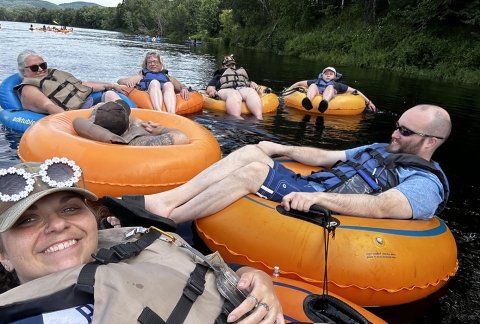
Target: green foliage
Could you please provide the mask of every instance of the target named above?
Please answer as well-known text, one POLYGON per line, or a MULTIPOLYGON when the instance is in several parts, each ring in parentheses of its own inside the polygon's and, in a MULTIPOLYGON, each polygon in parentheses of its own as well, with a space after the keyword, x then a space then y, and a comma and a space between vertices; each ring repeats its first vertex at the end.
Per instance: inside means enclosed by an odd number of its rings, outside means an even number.
POLYGON ((480 0, 463 1, 445 0, 299 0, 295 1, 287 0, 124 0, 115 8, 93 7, 67 10, 53 4, 53 9, 11 8, 14 3, 43 4, 40 0, 0 0, 0 19, 4 20, 36 22, 49 25, 54 19, 67 26, 117 30, 132 33, 167 36, 174 39, 194 38, 220 42, 282 54, 322 59, 337 64, 354 64, 359 66, 383 68, 430 77, 447 78, 480 84, 480 0))

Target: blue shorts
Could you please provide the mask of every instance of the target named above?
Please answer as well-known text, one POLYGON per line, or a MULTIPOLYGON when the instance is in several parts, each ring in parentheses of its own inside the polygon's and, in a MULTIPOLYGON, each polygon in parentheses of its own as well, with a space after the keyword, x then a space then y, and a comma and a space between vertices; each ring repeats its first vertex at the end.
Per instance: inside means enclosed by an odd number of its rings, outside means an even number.
POLYGON ((292 192, 318 192, 319 190, 313 186, 311 182, 306 180, 300 175, 285 167, 279 161, 274 161, 274 166, 270 170, 264 182, 256 194, 261 197, 276 202, 281 202, 284 196, 292 192))

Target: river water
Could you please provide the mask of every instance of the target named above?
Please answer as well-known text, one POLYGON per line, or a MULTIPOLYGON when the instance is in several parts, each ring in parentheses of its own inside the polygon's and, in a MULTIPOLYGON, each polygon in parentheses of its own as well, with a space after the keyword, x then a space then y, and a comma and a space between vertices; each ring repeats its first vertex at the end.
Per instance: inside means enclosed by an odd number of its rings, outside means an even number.
MULTIPOLYGON (((205 111, 188 117, 207 127, 218 138, 224 155, 244 145, 266 139, 282 143, 339 148, 345 148, 367 143, 388 141, 397 117, 406 109, 418 103, 438 104, 448 110, 452 117, 453 129, 451 137, 437 152, 433 158, 441 163, 450 180, 452 192, 450 201, 442 216, 453 233, 457 242, 460 268, 457 274, 444 289, 430 298, 411 304, 373 311, 392 323, 472 323, 480 321, 480 221, 479 210, 480 176, 464 167, 465 162, 476 164, 472 158, 480 144, 480 99, 478 87, 435 80, 423 80, 392 73, 388 71, 336 65, 337 70, 344 75, 343 82, 362 91, 379 107, 379 113, 348 117, 314 116, 280 106, 277 112, 266 116, 261 122, 248 118, 244 121, 235 120, 221 113, 205 111)), ((173 44, 163 40, 159 43, 148 43, 136 40, 133 36, 112 32, 77 28, 70 34, 29 31, 30 23, 1 22, 0 34, 0 81, 16 71, 16 57, 23 49, 33 49, 44 55, 50 66, 69 71, 80 79, 113 82, 120 77, 136 73, 139 69, 142 56, 147 49, 159 49, 170 73, 194 89, 203 89, 224 55, 233 51, 204 44, 194 47, 183 44, 173 44)), ((235 48, 234 52, 238 63, 246 68, 252 80, 270 87, 278 92, 298 80, 314 78, 330 62, 317 62, 244 50, 235 48)), ((19 161, 16 151, 21 134, 1 128, 0 133, 0 168, 19 161)))

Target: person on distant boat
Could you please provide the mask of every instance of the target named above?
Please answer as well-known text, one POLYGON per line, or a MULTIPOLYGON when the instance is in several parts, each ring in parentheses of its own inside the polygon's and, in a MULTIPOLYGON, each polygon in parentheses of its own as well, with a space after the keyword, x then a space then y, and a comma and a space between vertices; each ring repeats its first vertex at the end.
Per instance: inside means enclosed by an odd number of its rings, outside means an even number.
POLYGON ((34 30, 33 24, 31 24, 29 30, 32 31, 34 30))
POLYGON ((52 114, 82 108, 87 108, 93 105, 93 101, 89 96, 94 91, 106 91, 102 97, 102 101, 114 101, 120 99, 119 95, 114 90, 127 94, 128 88, 114 83, 87 81, 78 80, 74 76, 67 72, 55 69, 49 69, 47 64, 41 55, 31 50, 25 50, 19 54, 17 60, 19 72, 23 78, 21 84, 15 87, 21 100, 22 106, 26 109, 36 112, 47 114, 52 114))
MULTIPOLYGON (((283 145, 266 141, 243 147, 207 168, 185 184, 168 191, 135 198, 147 211, 171 219, 178 223, 214 214, 248 193, 255 193, 260 197, 281 203, 286 210, 294 209, 307 212, 314 203, 339 214, 362 217, 408 219, 429 219, 443 210, 449 197, 449 187, 447 179, 439 164, 431 159, 436 149, 446 141, 451 131, 451 120, 447 111, 438 106, 423 104, 412 107, 404 112, 397 121, 389 143, 376 143, 345 150, 327 150, 318 148, 283 145), (324 167, 320 171, 304 176, 297 174, 270 157, 283 156, 307 165, 324 167)), ((132 198, 124 196, 121 200, 110 198, 120 206, 132 198)))
POLYGON ((362 96, 368 109, 375 112, 376 108, 372 101, 367 98, 364 94, 357 90, 342 83, 338 82, 336 69, 332 67, 326 67, 319 75, 317 79, 299 81, 293 84, 289 89, 292 89, 298 87, 303 87, 307 88, 307 92, 306 96, 302 101, 302 105, 306 110, 310 110, 313 108, 312 101, 315 96, 322 95, 323 97, 317 108, 322 113, 327 110, 329 101, 333 99, 336 94, 347 93, 353 93, 362 96))
POLYGON ((221 68, 215 71, 213 77, 208 84, 206 90, 207 95, 213 98, 218 97, 225 102, 227 113, 239 119, 244 119, 241 115, 242 101, 245 101, 246 105, 249 110, 257 119, 262 120, 262 103, 258 91, 260 88, 256 83, 250 80, 246 71, 243 67, 236 68, 236 62, 232 54, 224 57, 221 68))
POLYGON ((150 146, 173 145, 188 144, 190 139, 181 131, 177 129, 164 127, 157 123, 150 121, 143 121, 130 115, 131 110, 127 103, 122 100, 117 100, 104 103, 100 103, 95 106, 89 119, 79 117, 73 120, 73 126, 76 132, 81 136, 90 139, 107 143, 124 144, 135 146, 150 146))
POLYGON ((148 51, 145 55, 142 64, 142 70, 140 70, 138 74, 128 77, 119 79, 118 83, 132 88, 134 87, 148 92, 153 106, 154 110, 162 111, 163 104, 165 104, 166 111, 170 113, 176 113, 176 93, 180 93, 183 99, 188 100, 190 97, 190 93, 187 87, 171 75, 168 75, 168 71, 158 51, 148 51))

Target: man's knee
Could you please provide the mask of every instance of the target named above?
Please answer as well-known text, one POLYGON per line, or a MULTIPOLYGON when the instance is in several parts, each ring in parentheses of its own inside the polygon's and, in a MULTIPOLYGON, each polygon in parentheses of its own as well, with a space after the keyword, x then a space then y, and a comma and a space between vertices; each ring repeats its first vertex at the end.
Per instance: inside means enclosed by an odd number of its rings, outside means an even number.
POLYGON ((267 177, 270 169, 269 165, 259 161, 255 161, 248 164, 244 167, 239 170, 242 172, 238 172, 237 176, 243 179, 243 180, 247 185, 248 189, 250 193, 256 193, 259 189, 267 177))

